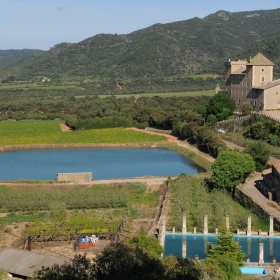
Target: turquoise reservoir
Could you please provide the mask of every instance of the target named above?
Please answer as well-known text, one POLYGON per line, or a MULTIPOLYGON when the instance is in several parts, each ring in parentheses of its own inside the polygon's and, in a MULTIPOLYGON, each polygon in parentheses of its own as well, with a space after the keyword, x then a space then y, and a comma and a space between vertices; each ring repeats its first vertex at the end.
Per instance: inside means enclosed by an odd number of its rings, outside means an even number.
POLYGON ((94 179, 126 178, 146 176, 176 176, 185 173, 191 175, 206 171, 205 170, 187 158, 173 151, 155 148, 98 148, 94 149, 67 149, 45 150, 28 150, 0 152, 0 180, 32 179, 43 180, 48 180, 55 179, 57 173, 86 172, 92 172, 94 179))
MULTIPOLYGON (((186 256, 194 259, 195 255, 198 255, 200 259, 206 258, 208 253, 208 245, 211 241, 211 243, 216 244, 216 235, 190 234, 179 234, 167 233, 165 239, 165 249, 164 256, 172 255, 182 257, 182 250, 183 242, 187 243, 186 244, 186 256)), ((267 237, 253 236, 249 237, 240 235, 236 235, 234 238, 235 241, 238 241, 242 249, 246 256, 250 256, 251 262, 258 262, 259 254, 259 244, 260 242, 264 243, 264 262, 272 262, 272 257, 274 257, 278 260, 280 260, 280 237, 267 237)))

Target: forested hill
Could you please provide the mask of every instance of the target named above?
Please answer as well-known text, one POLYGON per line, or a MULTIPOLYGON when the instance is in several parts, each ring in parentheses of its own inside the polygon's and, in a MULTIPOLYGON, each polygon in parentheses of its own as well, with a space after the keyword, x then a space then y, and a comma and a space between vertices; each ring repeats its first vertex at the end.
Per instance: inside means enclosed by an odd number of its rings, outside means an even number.
POLYGON ((0 50, 0 69, 7 65, 8 65, 16 61, 18 62, 21 59, 28 57, 32 55, 36 55, 43 52, 44 51, 39 50, 29 49, 18 50, 13 49, 9 50, 0 50))
POLYGON ((276 36, 274 36, 256 43, 250 46, 249 48, 244 50, 240 53, 240 57, 249 57, 249 55, 254 54, 261 52, 263 54, 268 58, 274 63, 274 74, 275 78, 280 78, 280 35, 276 36))
POLYGON ((124 35, 99 34, 76 44, 61 44, 30 59, 21 60, 19 64, 4 68, 0 73, 2 79, 12 75, 18 80, 41 76, 51 77, 59 74, 61 79, 77 76, 88 77, 95 77, 100 76, 121 79, 148 77, 157 77, 177 75, 183 75, 191 73, 224 73, 223 61, 228 58, 235 59, 244 50, 254 45, 261 40, 280 34, 280 9, 275 10, 232 13, 224 11, 219 11, 202 19, 197 18, 166 24, 158 24, 124 35))

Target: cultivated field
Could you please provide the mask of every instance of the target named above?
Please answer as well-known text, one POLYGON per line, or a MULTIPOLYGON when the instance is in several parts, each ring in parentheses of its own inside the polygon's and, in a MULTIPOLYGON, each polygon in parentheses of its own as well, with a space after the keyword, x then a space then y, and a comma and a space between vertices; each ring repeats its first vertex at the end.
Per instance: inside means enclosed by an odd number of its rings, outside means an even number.
POLYGON ((49 121, 35 120, 25 120, 21 121, 4 121, 0 122, 0 145, 23 145, 46 144, 72 144, 107 143, 117 144, 118 143, 135 143, 159 141, 167 139, 163 136, 153 135, 146 134, 139 132, 122 128, 99 129, 62 132, 59 124, 64 122, 61 120, 53 120, 49 121))
MULTIPOLYGON (((172 96, 179 97, 185 97, 204 96, 212 96, 216 95, 215 90, 208 90, 207 91, 203 91, 183 92, 170 92, 154 93, 150 93, 132 94, 128 94, 108 95, 99 95, 100 98, 105 98, 111 96, 113 96, 117 98, 121 98, 140 97, 150 97, 159 96, 163 98, 170 97, 174 97, 172 96)), ((75 97, 77 98, 83 98, 86 96, 80 95, 78 96, 75 97)))

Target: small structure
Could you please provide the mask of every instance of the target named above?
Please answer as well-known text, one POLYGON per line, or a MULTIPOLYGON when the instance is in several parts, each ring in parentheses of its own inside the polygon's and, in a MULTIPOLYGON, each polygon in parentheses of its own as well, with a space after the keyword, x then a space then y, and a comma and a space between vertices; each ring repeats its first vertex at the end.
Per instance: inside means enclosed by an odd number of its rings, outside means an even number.
POLYGON ((65 263, 68 259, 58 257, 50 256, 44 254, 32 252, 27 250, 22 250, 14 248, 8 247, 4 247, 0 252, 0 270, 6 271, 16 277, 27 278, 33 277, 34 272, 43 268, 41 267, 50 267, 56 264, 61 265, 65 263))
POLYGON ((91 182, 92 180, 92 172, 82 172, 78 173, 58 173, 57 176, 57 181, 75 182, 91 182))

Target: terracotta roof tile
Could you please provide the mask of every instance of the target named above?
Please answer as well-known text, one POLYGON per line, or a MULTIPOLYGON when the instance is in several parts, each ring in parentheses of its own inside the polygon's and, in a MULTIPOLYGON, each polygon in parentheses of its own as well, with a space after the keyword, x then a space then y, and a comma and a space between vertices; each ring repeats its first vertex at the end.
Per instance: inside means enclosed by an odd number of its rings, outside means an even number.
POLYGON ((275 160, 272 164, 272 165, 278 172, 279 174, 280 172, 280 160, 275 160))
POLYGON ((262 66, 273 66, 274 64, 263 55, 260 53, 258 53, 255 57, 251 58, 249 63, 246 65, 262 66))

